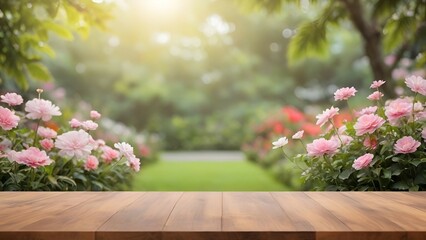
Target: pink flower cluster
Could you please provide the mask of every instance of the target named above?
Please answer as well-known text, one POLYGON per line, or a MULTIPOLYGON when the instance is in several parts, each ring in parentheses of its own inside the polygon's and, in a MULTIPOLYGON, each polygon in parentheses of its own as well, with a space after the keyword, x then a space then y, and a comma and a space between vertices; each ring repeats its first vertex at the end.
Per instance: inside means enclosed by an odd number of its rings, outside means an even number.
MULTIPOLYGON (((62 132, 60 135, 53 129, 43 126, 39 126, 42 121, 47 121, 51 120, 53 116, 59 116, 62 114, 59 108, 50 101, 42 99, 39 97, 26 102, 25 106, 26 118, 38 121, 37 126, 33 133, 30 132, 27 142, 19 142, 18 149, 24 149, 20 151, 13 150, 12 142, 8 139, 4 137, 0 137, 0 157, 6 157, 12 162, 25 165, 29 167, 34 168, 50 165, 53 161, 50 157, 59 157, 84 161, 84 169, 88 171, 96 170, 100 164, 97 155, 101 158, 105 164, 110 164, 113 160, 117 160, 121 157, 127 159, 126 164, 135 171, 140 171, 140 160, 133 154, 133 147, 125 142, 114 144, 118 151, 107 146, 102 139, 94 140, 88 131, 97 130, 98 124, 94 121, 101 118, 101 114, 94 110, 90 111, 90 118, 93 120, 80 121, 74 118, 69 123, 74 130, 62 132)), ((0 127, 5 131, 11 131, 18 127, 20 119, 13 110, 0 106, 0 127)), ((23 98, 19 95, 15 93, 7 93, 0 96, 2 102, 7 104, 11 107, 19 105, 23 103, 23 98)), ((40 95, 42 90, 37 90, 40 95)))
MULTIPOLYGON (((351 136, 347 135, 349 131, 346 127, 337 129, 333 122, 333 118, 339 114, 339 108, 332 107, 317 115, 317 125, 322 126, 327 122, 331 123, 327 131, 332 131, 325 136, 330 136, 329 139, 322 137, 306 145, 307 155, 314 158, 326 156, 332 157, 340 151, 345 151, 347 146, 353 142, 360 145, 353 145, 366 147, 359 150, 364 154, 355 159, 352 166, 355 170, 359 170, 370 167, 374 162, 374 153, 382 143, 392 141, 391 136, 398 136, 399 132, 394 132, 389 136, 388 131, 396 131, 391 127, 406 124, 410 124, 420 120, 426 120, 426 114, 424 106, 421 102, 416 102, 416 98, 411 98, 405 97, 386 102, 383 108, 379 108, 375 106, 366 107, 360 111, 355 113, 357 118, 354 125, 346 125, 351 127, 351 136), (387 134, 385 140, 380 134, 387 134)), ((420 150, 424 152, 424 147, 420 148, 423 143, 418 140, 415 137, 420 135, 420 133, 400 138, 393 144, 393 154, 411 154, 420 150)), ((426 80, 418 76, 406 77, 405 83, 414 93, 426 96, 426 80)), ((357 91, 354 87, 338 89, 334 94, 335 101, 347 100, 355 95, 357 91)), ((367 99, 380 102, 383 95, 378 89, 386 82, 382 80, 372 82, 370 88, 376 90, 367 99)), ((273 143, 275 148, 284 146, 288 142, 282 143, 277 141, 273 143)), ((298 132, 292 138, 298 140, 303 137, 303 132, 298 132)), ((424 142, 426 142, 426 127, 422 129, 421 135, 424 142)), ((282 139, 288 140, 284 136, 282 139)))

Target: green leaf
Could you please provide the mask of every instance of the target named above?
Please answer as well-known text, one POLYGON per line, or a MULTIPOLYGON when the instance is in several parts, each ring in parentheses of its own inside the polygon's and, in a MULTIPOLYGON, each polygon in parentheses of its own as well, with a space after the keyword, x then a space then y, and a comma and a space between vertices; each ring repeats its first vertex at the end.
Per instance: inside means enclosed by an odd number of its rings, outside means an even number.
POLYGON ((383 178, 387 179, 391 179, 392 171, 388 168, 386 169, 384 169, 383 172, 383 178))
POLYGON ((46 21, 42 23, 43 27, 55 33, 59 36, 67 40, 73 40, 73 34, 66 28, 58 24, 51 21, 46 21))
POLYGON ((76 184, 74 180, 68 177, 64 176, 58 176, 57 179, 59 181, 64 182, 74 187, 76 187, 76 184))
POLYGON ((51 79, 51 76, 48 70, 45 66, 40 63, 30 63, 26 65, 27 69, 33 78, 34 78, 41 81, 47 81, 51 79))
POLYGON ((355 169, 352 168, 344 170, 341 174, 340 172, 339 178, 342 180, 345 180, 349 178, 350 175, 354 172, 355 172, 355 169))
POLYGON ((411 186, 409 189, 409 191, 418 191, 419 190, 419 186, 415 185, 416 186, 411 186))
POLYGON ((426 184, 426 177, 424 173, 420 173, 415 177, 414 182, 416 184, 426 184))
POLYGON ((58 183, 55 177, 50 175, 49 174, 48 179, 52 184, 57 185, 58 185, 58 183))
POLYGON ((409 188, 408 184, 407 183, 403 181, 400 181, 398 182, 394 184, 393 184, 392 188, 400 190, 408 190, 409 188))

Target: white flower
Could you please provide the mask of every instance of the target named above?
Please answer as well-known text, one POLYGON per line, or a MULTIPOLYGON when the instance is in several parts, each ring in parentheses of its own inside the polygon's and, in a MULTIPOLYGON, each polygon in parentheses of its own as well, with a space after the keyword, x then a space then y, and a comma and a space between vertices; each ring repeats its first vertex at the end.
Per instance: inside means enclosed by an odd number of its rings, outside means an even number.
POLYGON ((136 157, 135 156, 133 152, 133 147, 127 143, 123 142, 119 143, 115 143, 114 146, 114 147, 118 149, 120 153, 120 155, 126 157, 127 159, 131 159, 136 157))
POLYGON ((286 137, 282 137, 280 138, 276 141, 271 144, 275 145, 273 147, 273 149, 276 149, 284 146, 288 143, 288 139, 286 137))
POLYGON ((291 138, 296 140, 297 139, 301 139, 303 137, 304 131, 305 130, 300 130, 302 131, 299 131, 292 136, 293 137, 291 138))

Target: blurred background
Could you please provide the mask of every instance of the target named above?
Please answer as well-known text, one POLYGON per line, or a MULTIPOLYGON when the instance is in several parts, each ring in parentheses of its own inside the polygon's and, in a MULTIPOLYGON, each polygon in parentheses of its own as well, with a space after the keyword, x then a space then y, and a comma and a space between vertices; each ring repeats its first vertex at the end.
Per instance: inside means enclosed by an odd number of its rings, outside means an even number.
MULTIPOLYGON (((27 1, 2 1, 0 9, 1 43, 1 92, 16 91, 30 98, 36 88, 44 88, 47 97, 60 106, 64 113, 63 120, 85 115, 94 108, 102 114, 101 128, 95 133, 111 142, 121 140, 128 141, 135 145, 142 160, 142 171, 134 180, 133 190, 249 190, 253 191, 310 189, 300 181, 300 170, 282 156, 280 151, 271 151, 271 142, 282 136, 290 137, 299 130, 305 130, 306 140, 319 135, 321 130, 315 124, 315 115, 332 105, 343 109, 338 121, 351 120, 351 113, 344 110, 348 105, 333 101, 333 92, 340 87, 353 86, 358 89, 357 97, 349 101, 350 107, 366 106, 371 81, 382 79, 389 81, 387 96, 393 97, 403 93, 400 87, 404 78, 413 73, 425 77, 426 45, 425 1, 343 0, 328 1, 240 0, 84 0, 27 1)), ((292 155, 305 151, 300 143, 290 143, 287 154, 292 155)))

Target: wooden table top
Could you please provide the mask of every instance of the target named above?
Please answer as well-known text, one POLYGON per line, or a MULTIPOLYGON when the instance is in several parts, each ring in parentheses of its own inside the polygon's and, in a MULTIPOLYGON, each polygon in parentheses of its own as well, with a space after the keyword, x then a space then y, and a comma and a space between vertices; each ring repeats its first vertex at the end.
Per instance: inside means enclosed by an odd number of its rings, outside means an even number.
POLYGON ((318 239, 375 239, 398 240, 405 239, 420 240, 426 239, 426 192, 412 193, 408 192, 243 192, 0 192, 0 239, 103 239, 162 239, 166 240, 189 239, 207 239, 211 240, 240 239, 318 239))

